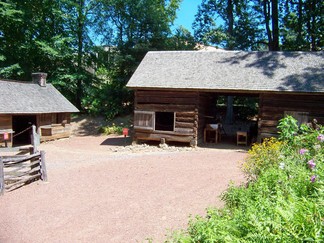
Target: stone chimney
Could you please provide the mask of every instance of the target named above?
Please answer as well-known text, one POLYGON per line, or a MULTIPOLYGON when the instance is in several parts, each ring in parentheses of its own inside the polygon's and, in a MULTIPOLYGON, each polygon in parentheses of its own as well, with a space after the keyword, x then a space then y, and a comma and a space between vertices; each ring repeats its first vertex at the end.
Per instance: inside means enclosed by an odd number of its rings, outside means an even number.
POLYGON ((34 83, 38 83, 41 87, 46 87, 46 83, 47 73, 37 72, 39 73, 32 73, 32 80, 34 83))

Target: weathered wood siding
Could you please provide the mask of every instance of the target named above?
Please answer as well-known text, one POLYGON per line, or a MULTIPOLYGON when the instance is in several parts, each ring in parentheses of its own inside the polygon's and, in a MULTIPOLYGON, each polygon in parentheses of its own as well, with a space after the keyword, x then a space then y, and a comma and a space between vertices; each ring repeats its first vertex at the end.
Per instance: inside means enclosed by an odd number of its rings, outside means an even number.
MULTIPOLYGON (((3 130, 12 129, 12 115, 0 115, 0 130, 3 130)), ((3 134, 0 134, 0 146, 4 146, 5 144, 3 138, 3 134)), ((12 147, 10 146, 12 146, 11 140, 12 142, 12 134, 9 134, 9 139, 8 146, 12 147)))
POLYGON ((49 114, 39 114, 37 117, 37 124, 39 132, 41 135, 41 140, 42 142, 62 138, 66 138, 70 136, 71 132, 71 127, 70 123, 71 121, 71 117, 70 113, 51 113, 49 114))
POLYGON ((259 114, 260 118, 259 125, 259 140, 265 137, 276 136, 278 131, 277 129, 278 121, 283 118, 286 112, 298 112, 307 113, 309 123, 311 121, 316 118, 319 124, 324 124, 324 95, 317 95, 315 94, 309 95, 281 94, 260 94, 260 107, 259 114))
MULTIPOLYGON (((36 124, 38 131, 41 135, 41 142, 45 141, 69 137, 71 134, 71 113, 49 113, 47 114, 40 114, 36 115, 36 120, 37 120, 36 124)), ((12 114, 8 115, 0 115, 0 130, 12 129, 12 114)), ((5 144, 3 140, 3 136, 4 135, 0 134, 0 146, 4 146, 5 144)), ((7 144, 11 147, 12 145, 11 140, 12 142, 11 134, 9 134, 9 140, 7 144)))
MULTIPOLYGON (((175 117, 174 124, 174 131, 161 131, 137 128, 135 128, 134 139, 137 140, 153 140, 160 141, 163 137, 166 141, 187 142, 192 144, 190 145, 197 145, 198 125, 199 92, 187 92, 165 91, 136 90, 135 93, 135 111, 162 112, 174 112, 175 117)), ((138 121, 134 121, 135 124, 138 121)))

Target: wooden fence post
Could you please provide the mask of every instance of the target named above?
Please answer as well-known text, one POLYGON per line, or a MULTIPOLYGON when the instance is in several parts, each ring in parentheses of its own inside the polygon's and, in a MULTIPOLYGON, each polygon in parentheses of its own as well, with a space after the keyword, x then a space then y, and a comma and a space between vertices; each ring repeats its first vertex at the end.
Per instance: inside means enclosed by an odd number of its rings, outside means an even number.
POLYGON ((0 195, 3 195, 4 193, 5 186, 4 177, 4 167, 2 159, 2 157, 0 157, 0 195))
POLYGON ((38 151, 38 147, 40 144, 40 137, 38 133, 36 131, 36 126, 34 125, 32 125, 31 143, 33 147, 33 153, 39 152, 38 151))
POLYGON ((41 174, 41 178, 43 181, 47 181, 47 173, 45 161, 45 151, 40 151, 40 166, 41 174))

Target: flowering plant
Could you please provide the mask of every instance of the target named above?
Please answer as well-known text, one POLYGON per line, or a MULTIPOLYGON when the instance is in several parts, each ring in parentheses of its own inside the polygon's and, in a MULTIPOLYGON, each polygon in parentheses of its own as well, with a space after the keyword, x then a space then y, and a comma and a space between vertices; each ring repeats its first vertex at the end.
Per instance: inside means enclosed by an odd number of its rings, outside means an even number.
POLYGON ((324 206, 324 129, 321 125, 317 130, 302 124, 298 129, 297 122, 292 117, 288 117, 279 122, 281 131, 279 141, 275 139, 267 139, 264 143, 253 145, 243 166, 243 170, 247 175, 249 180, 247 184, 239 187, 233 185, 223 194, 222 198, 225 202, 224 209, 209 210, 206 217, 198 216, 190 221, 187 231, 168 242, 307 242, 324 242, 324 206))

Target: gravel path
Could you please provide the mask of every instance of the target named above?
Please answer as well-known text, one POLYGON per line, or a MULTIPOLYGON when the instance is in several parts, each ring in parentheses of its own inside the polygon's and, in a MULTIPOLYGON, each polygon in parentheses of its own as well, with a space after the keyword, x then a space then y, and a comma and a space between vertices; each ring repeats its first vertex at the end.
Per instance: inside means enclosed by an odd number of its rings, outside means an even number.
POLYGON ((143 242, 147 239, 151 239, 155 242, 162 242, 169 230, 185 228, 190 215, 205 214, 205 208, 212 206, 221 206, 220 195, 226 188, 231 180, 236 183, 244 182, 244 178, 238 167, 246 155, 246 151, 233 147, 218 145, 214 148, 200 148, 196 149, 172 147, 163 148, 141 145, 124 147, 124 139, 120 137, 94 136, 83 136, 41 144, 41 149, 46 151, 46 159, 49 182, 36 182, 14 191, 5 193, 0 199, 0 243, 32 242, 143 242))

